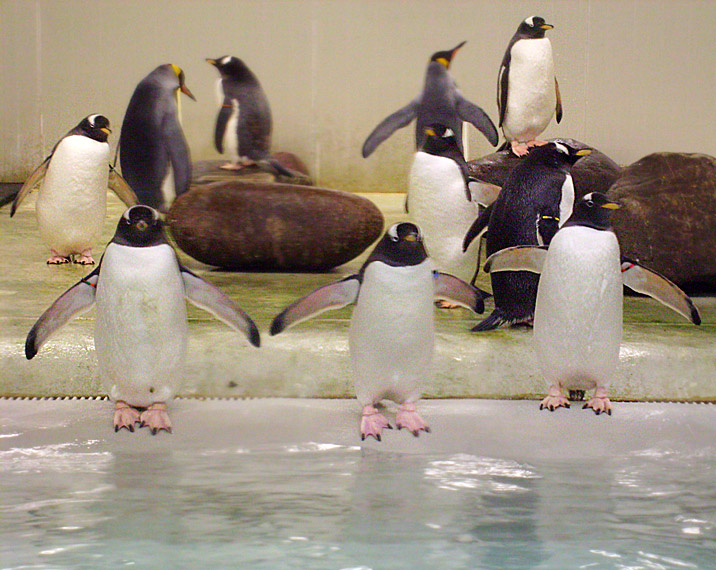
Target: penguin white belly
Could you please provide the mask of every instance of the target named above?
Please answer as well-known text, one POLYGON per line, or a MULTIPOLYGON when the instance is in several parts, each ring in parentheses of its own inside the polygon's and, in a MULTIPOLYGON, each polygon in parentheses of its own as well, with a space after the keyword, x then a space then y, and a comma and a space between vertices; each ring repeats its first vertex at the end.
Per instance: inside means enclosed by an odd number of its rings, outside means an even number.
POLYGON ((417 401, 429 376, 434 348, 434 289, 431 260, 427 259, 417 266, 392 267, 380 262, 373 262, 367 267, 351 321, 349 337, 349 347, 355 375, 356 396, 362 405, 372 404, 384 398, 389 398, 399 403, 417 401))
POLYGON ((174 252, 168 244, 143 248, 110 244, 103 257, 96 295, 96 321, 95 342, 100 376, 111 398, 125 401, 133 406, 147 406, 155 402, 163 402, 173 397, 181 385, 183 364, 185 359, 188 332, 183 282, 174 252))
POLYGON ((596 386, 608 387, 617 367, 622 336, 622 316, 623 298, 619 246, 614 233, 580 226, 574 226, 560 230, 551 242, 539 284, 534 322, 534 338, 538 361, 548 384, 558 383, 567 389, 590 389, 596 386))
POLYGON ((473 240, 466 253, 462 251, 463 238, 478 215, 478 204, 467 200, 464 180, 459 167, 453 160, 423 152, 416 152, 409 175, 408 201, 410 218, 420 227, 428 254, 439 271, 448 273, 468 282, 472 279, 475 271, 480 240, 473 240))
POLYGON ((47 244, 61 255, 68 256, 74 253, 79 253, 93 246, 102 230, 106 213, 106 197, 108 185, 109 165, 109 145, 80 135, 71 135, 61 140, 53 154, 44 179, 40 186, 36 206, 36 212, 40 233, 47 244))
POLYGON ((238 163, 240 155, 238 131, 239 114, 240 110, 238 100, 232 98, 232 110, 223 135, 223 144, 224 152, 233 163, 238 163))
POLYGON ((507 139, 522 142, 534 140, 546 129, 555 111, 556 103, 556 91, 553 60, 551 44, 548 38, 518 40, 512 47, 508 81, 507 106, 503 124, 503 131, 507 139))

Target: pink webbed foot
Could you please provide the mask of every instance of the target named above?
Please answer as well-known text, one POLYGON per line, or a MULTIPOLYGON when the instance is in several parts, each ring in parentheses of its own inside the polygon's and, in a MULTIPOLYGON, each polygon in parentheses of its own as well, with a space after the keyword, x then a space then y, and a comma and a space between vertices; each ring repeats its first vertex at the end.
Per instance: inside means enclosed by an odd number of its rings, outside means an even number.
POLYGON ((116 432, 125 427, 129 432, 134 432, 134 426, 140 419, 140 413, 136 408, 132 407, 122 400, 116 402, 114 416, 114 428, 116 432))
POLYGON ((141 427, 149 427, 152 435, 156 435, 159 431, 164 430, 172 434, 172 425, 167 412, 167 407, 165 403, 159 402, 153 404, 140 414, 140 419, 141 427))
POLYGON ((392 427, 384 416, 372 405, 368 405, 363 407, 361 422, 361 439, 364 440, 370 436, 374 437, 377 441, 381 441, 382 429, 392 429, 392 427))
POLYGON ((51 249, 51 256, 48 258, 46 263, 52 265, 66 264, 71 262, 70 257, 61 255, 56 251, 51 249))
POLYGON ((526 156, 529 152, 528 144, 513 140, 510 144, 512 152, 517 156, 520 157, 526 156))
POLYGON ((460 308, 460 305, 444 300, 440 299, 442 300, 437 300, 435 303, 436 307, 440 309, 455 309, 460 308))
POLYGON ((75 254, 73 257, 73 261, 75 264, 86 265, 94 265, 95 261, 92 257, 91 253, 91 249, 87 249, 79 254, 75 254))
POLYGON ((219 168, 226 170, 234 171, 238 171, 244 168, 243 164, 231 162, 228 162, 224 164, 219 166, 219 168))
POLYGON ((610 400, 607 396, 595 396, 596 397, 591 398, 588 402, 584 404, 583 409, 591 408, 595 413, 596 415, 600 415, 601 413, 605 413, 608 415, 612 415, 612 408, 610 400))
POLYGON ((547 409, 552 412, 560 407, 571 408, 568 399, 563 394, 559 386, 559 385, 554 384, 550 386, 548 396, 543 399, 540 405, 540 410, 547 409))
POLYGON ((542 146, 548 144, 548 141, 540 140, 531 140, 526 143, 529 149, 530 148, 537 146, 542 146))
POLYGON ((405 428, 416 437, 418 437, 420 431, 425 431, 426 433, 430 433, 430 428, 416 411, 416 407, 414 403, 404 403, 400 408, 396 416, 396 425, 399 430, 405 428))

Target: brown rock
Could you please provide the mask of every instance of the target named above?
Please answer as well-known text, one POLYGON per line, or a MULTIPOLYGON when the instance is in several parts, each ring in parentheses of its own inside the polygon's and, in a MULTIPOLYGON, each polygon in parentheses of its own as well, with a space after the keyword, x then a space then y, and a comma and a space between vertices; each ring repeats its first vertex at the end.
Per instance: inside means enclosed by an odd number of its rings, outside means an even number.
POLYGON ((351 193, 323 188, 270 183, 217 182, 192 188, 175 200, 167 215, 167 223, 179 247, 192 257, 207 264, 229 269, 272 271, 321 271, 346 263, 360 254, 382 234, 384 216, 371 201, 351 193))
POLYGON ((691 290, 716 289, 716 165, 716 158, 701 154, 673 153, 662 152, 648 155, 626 168, 608 193, 610 198, 618 200, 623 206, 613 214, 613 225, 620 242, 622 254, 638 261, 647 267, 661 273, 679 285, 691 290))
MULTIPOLYGON (((572 139, 562 139, 578 148, 592 148, 593 152, 576 163, 571 170, 575 188, 575 197, 579 198, 590 192, 596 191, 606 193, 609 188, 619 176, 621 169, 615 162, 601 152, 588 145, 572 139)), ((510 150, 506 149, 469 162, 468 165, 470 174, 482 181, 501 187, 514 167, 521 159, 515 156, 510 150)))

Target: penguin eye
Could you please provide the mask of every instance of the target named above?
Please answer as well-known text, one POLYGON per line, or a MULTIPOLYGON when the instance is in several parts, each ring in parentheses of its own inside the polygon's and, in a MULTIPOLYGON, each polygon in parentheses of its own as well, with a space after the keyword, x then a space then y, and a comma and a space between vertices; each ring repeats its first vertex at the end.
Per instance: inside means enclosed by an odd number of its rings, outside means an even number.
POLYGON ((399 237, 396 235, 389 235, 391 241, 396 242, 400 241, 399 240, 399 237))
POLYGON ((586 201, 586 204, 588 208, 592 208, 594 205, 594 204, 593 200, 590 199, 586 201))

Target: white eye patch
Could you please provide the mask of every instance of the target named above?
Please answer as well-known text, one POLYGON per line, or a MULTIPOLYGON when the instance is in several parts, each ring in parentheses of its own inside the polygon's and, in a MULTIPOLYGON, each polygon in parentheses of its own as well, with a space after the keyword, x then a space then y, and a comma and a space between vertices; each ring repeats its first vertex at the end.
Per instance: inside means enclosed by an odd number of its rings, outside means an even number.
POLYGON ((226 56, 220 60, 220 64, 225 65, 230 61, 231 61, 231 56, 226 56))
POLYGON ((447 138, 455 135, 454 134, 454 133, 450 128, 446 129, 444 134, 443 137, 443 138, 447 138))
POLYGON ((557 142, 554 143, 559 152, 569 155, 569 150, 564 144, 557 142))
POLYGON ((389 228, 388 233, 389 237, 394 241, 396 241, 399 239, 398 236, 397 229, 400 224, 395 224, 389 228))
POLYGON ((534 27, 534 16, 532 16, 527 18, 523 21, 531 27, 534 27))
POLYGON ((95 122, 96 118, 100 115, 96 114, 95 114, 88 116, 87 119, 91 126, 94 127, 95 127, 95 122))

